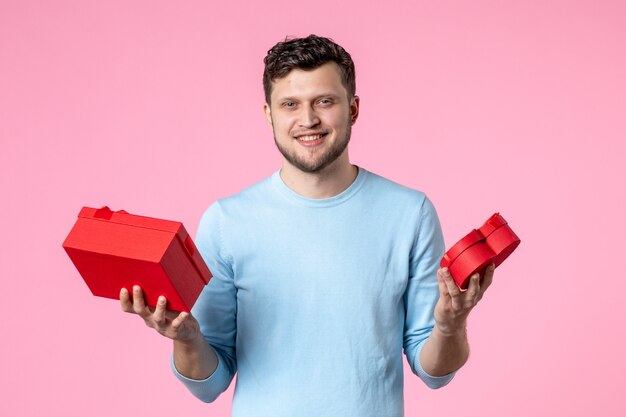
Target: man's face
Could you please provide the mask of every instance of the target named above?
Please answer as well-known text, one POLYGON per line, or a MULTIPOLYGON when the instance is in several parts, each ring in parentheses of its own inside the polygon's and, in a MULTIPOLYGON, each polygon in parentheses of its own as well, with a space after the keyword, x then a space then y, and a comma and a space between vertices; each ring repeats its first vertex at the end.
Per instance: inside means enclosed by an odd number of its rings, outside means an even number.
POLYGON ((349 163, 345 150, 350 140, 351 126, 357 118, 359 101, 358 96, 349 100, 347 92, 341 81, 340 69, 336 63, 329 62, 313 70, 292 69, 286 77, 274 81, 271 96, 271 106, 265 105, 266 116, 273 129, 276 144, 286 161, 301 171, 309 173, 319 172, 341 158, 345 163, 349 163))

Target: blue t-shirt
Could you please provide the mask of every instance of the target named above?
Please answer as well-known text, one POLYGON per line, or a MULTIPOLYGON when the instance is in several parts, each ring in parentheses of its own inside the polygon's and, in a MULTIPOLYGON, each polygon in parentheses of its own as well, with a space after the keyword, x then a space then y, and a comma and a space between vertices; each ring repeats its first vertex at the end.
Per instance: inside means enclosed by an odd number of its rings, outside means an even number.
POLYGON ((436 388, 447 384, 454 376, 433 377, 425 373, 419 362, 419 354, 434 325, 433 310, 438 297, 436 270, 445 249, 441 229, 434 207, 424 194, 397 184, 360 168, 356 180, 342 194, 326 199, 308 199, 285 186, 279 172, 231 197, 217 201, 204 213, 195 242, 214 275, 191 311, 200 323, 202 333, 217 353, 219 366, 210 377, 202 381, 188 379, 177 372, 172 362, 174 373, 202 401, 212 401, 227 388, 237 371, 237 379, 232 408, 232 417, 403 416, 403 346, 410 367, 429 387, 436 388))

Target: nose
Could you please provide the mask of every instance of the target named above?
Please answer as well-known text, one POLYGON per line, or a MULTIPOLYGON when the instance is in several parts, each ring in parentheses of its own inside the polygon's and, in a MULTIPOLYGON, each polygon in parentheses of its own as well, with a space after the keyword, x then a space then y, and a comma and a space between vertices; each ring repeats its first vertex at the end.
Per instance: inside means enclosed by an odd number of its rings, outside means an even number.
POLYGON ((306 128, 310 128, 315 126, 321 122, 313 108, 307 106, 302 109, 299 119, 299 125, 306 128))

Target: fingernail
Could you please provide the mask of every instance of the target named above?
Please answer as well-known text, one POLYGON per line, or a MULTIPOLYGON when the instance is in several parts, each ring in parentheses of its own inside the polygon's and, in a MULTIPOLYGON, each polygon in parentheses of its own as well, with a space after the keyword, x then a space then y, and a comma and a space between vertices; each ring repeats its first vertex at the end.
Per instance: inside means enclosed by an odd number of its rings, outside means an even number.
POLYGON ((491 271, 495 270, 495 264, 491 264, 489 267, 491 271))
POLYGON ((449 277, 450 275, 449 269, 448 268, 444 268, 443 270, 443 274, 445 277, 449 277))
POLYGON ((158 303, 162 305, 163 304, 165 304, 165 297, 161 296, 160 296, 158 300, 158 303))

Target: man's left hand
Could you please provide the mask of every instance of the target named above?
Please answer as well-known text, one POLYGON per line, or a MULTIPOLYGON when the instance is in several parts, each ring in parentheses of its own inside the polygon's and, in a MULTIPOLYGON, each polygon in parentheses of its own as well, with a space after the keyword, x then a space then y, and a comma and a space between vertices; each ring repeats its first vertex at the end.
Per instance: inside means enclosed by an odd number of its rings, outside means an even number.
POLYGON ((452 335, 460 331, 464 331, 469 313, 481 299, 493 280, 495 265, 492 264, 488 266, 482 279, 477 272, 471 277, 467 290, 461 291, 450 274, 448 268, 442 268, 437 271, 440 295, 439 299, 435 307, 434 314, 436 324, 440 331, 445 335, 452 335))

